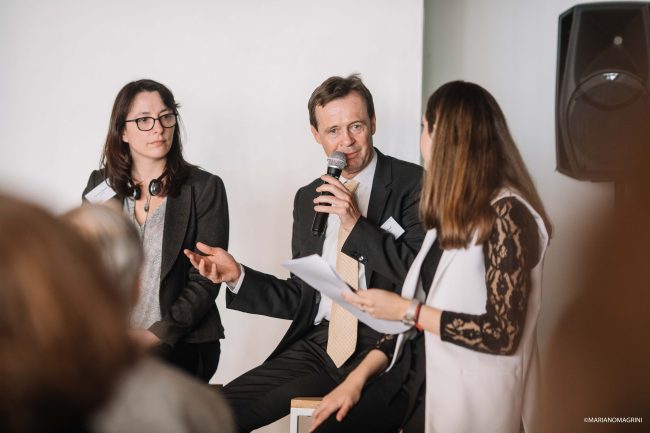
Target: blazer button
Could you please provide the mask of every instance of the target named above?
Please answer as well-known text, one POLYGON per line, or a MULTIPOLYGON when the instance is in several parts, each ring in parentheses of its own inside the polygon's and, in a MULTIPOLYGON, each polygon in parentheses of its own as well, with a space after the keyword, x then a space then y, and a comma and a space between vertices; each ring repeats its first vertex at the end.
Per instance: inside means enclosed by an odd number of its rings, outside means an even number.
POLYGON ((361 254, 358 258, 358 261, 363 264, 365 264, 367 262, 367 258, 362 255, 361 254))

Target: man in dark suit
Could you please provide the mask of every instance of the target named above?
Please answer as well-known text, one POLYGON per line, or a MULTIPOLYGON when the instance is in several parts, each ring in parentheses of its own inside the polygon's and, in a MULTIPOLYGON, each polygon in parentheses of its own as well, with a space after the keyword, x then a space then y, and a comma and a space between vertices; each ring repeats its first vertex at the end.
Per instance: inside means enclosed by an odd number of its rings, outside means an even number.
MULTIPOLYGON (((346 78, 330 77, 313 92, 308 104, 312 134, 328 155, 337 150, 345 154, 347 163, 340 180, 325 175, 297 191, 294 202, 292 246, 293 258, 319 254, 338 270, 342 255, 356 267, 350 284, 360 289, 377 288, 399 292, 403 280, 424 236, 418 213, 422 169, 418 166, 386 156, 373 147, 372 139, 376 126, 372 96, 359 77, 354 75, 346 78), (313 236, 311 226, 316 211, 330 213, 324 236, 313 236), (331 192, 332 196, 320 196, 323 191, 331 192), (347 187, 356 184, 352 193, 347 187)), ((240 432, 247 432, 272 422, 288 414, 291 398, 298 396, 321 396, 332 390, 374 348, 390 340, 355 319, 352 346, 342 357, 334 348, 339 338, 330 338, 335 321, 333 317, 336 304, 293 275, 286 281, 242 265, 223 249, 197 244, 206 257, 188 251, 187 255, 202 274, 215 282, 228 283, 227 307, 241 311, 292 320, 291 326, 278 346, 264 363, 226 385, 223 392, 233 407, 240 432)), ((362 421, 362 431, 389 431, 400 426, 406 407, 404 399, 397 399, 408 369, 393 369, 367 386, 360 401, 341 424, 323 425, 319 431, 353 431, 362 421)))

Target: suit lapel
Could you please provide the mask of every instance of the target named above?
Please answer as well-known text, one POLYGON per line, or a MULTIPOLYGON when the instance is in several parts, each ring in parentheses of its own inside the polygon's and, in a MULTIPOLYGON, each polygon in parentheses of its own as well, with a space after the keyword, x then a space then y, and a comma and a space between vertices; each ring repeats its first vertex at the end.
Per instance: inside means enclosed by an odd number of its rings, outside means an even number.
POLYGON ((420 250, 413 261, 402 286, 402 290, 401 295, 404 297, 410 299, 417 296, 418 286, 421 286, 421 280, 420 276, 423 262, 427 254, 434 244, 437 236, 437 233, 435 229, 429 229, 426 234, 420 250))
MULTIPOLYGON (((423 262, 427 254, 434 244, 437 236, 436 229, 429 229, 426 234, 420 250, 414 260, 410 268, 402 286, 401 296, 410 299, 414 297, 424 302, 424 300, 417 295, 420 290, 423 292, 420 275, 423 262)), ((413 334, 411 330, 399 334, 396 342, 396 346, 393 355, 392 360, 386 371, 390 370, 396 362, 402 350, 406 338, 411 339, 413 334)))
MULTIPOLYGON (((317 195, 314 187, 311 194, 302 194, 302 200, 296 205, 299 207, 298 212, 300 219, 297 236, 301 239, 299 257, 305 257, 312 254, 322 255, 322 253, 325 237, 325 233, 321 236, 314 236, 311 231, 311 228, 315 214, 313 200, 317 195)), ((318 311, 318 303, 320 300, 320 294, 315 290, 303 290, 303 297, 300 305, 304 305, 309 313, 301 316, 304 320, 301 326, 308 327, 313 323, 318 311)))
MULTIPOLYGON (((391 166, 388 160, 376 147, 374 150, 377 154, 377 163, 370 196, 368 208, 367 218, 370 222, 379 227, 383 223, 381 220, 383 214, 388 200, 392 190, 389 185, 392 183, 392 171, 391 166)), ((367 287, 370 287, 370 283, 373 271, 366 269, 366 281, 367 287)))
POLYGON ((392 171, 390 163, 384 155, 376 149, 374 149, 377 154, 377 164, 373 181, 369 202, 367 219, 378 226, 384 222, 381 219, 388 199, 392 191, 389 185, 392 183, 392 171))
POLYGON ((459 249, 447 249, 449 250, 444 250, 441 256, 440 261, 433 278, 432 285, 427 296, 427 300, 432 297, 436 290, 440 280, 444 274, 447 268, 452 262, 454 257, 459 251, 459 249))
POLYGON ((161 281, 164 279, 171 269, 182 247, 185 234, 187 230, 191 206, 192 190, 188 182, 182 186, 179 196, 175 197, 168 196, 165 215, 165 220, 163 232, 163 239, 161 265, 161 281))
POLYGON ((303 194, 302 201, 297 205, 300 207, 298 215, 305 216, 301 218, 300 232, 298 235, 302 238, 300 255, 303 257, 308 255, 315 254, 321 255, 325 238, 325 235, 321 236, 314 236, 311 232, 311 228, 315 214, 313 207, 313 199, 316 198, 317 194, 314 186, 312 194, 303 194))

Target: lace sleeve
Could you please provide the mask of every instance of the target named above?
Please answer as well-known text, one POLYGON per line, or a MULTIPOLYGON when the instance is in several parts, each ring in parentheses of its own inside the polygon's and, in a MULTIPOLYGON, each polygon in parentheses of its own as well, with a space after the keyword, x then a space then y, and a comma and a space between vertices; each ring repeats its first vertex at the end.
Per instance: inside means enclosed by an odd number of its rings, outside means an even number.
POLYGON ((396 335, 392 334, 384 334, 380 339, 375 345, 374 349, 380 350, 387 356, 389 360, 393 357, 393 355, 396 345, 396 335))
POLYGON ((454 312, 443 311, 441 319, 441 339, 470 349, 491 354, 510 355, 516 351, 523 331, 530 287, 530 271, 539 260, 539 240, 536 223, 525 205, 514 198, 507 197, 498 201, 493 205, 497 215, 494 227, 489 238, 484 244, 487 295, 486 312, 480 316, 454 312))

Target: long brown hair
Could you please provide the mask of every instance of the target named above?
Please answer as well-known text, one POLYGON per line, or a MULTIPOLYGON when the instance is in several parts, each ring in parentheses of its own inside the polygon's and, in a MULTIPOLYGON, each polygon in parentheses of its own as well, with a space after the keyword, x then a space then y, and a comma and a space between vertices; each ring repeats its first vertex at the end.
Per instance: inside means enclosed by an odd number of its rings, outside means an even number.
POLYGON ((432 156, 426 171, 420 205, 421 218, 426 229, 437 228, 441 247, 446 249, 467 247, 476 232, 478 245, 489 238, 496 216, 490 202, 501 188, 509 187, 521 194, 542 217, 550 238, 552 229, 542 203, 528 171, 509 131, 504 115, 496 101, 488 91, 476 84, 456 80, 438 88, 428 100, 425 115, 433 142, 432 156))
POLYGON ((112 387, 123 372, 134 361, 134 350, 127 333, 125 304, 112 286, 96 252, 74 232, 42 209, 8 197, 0 196, 0 382, 2 390, 0 397, 0 432, 49 432, 82 430, 87 418, 109 398, 112 387))
POLYGON ((110 186, 122 197, 132 196, 134 186, 130 184, 131 178, 132 160, 129 145, 122 140, 122 136, 125 126, 125 122, 133 101, 140 92, 158 92, 165 106, 177 114, 178 122, 174 130, 171 148, 166 157, 166 167, 163 176, 163 186, 162 195, 176 195, 187 177, 189 165, 182 156, 182 146, 180 130, 180 117, 177 111, 180 106, 176 102, 172 93, 165 85, 149 79, 142 79, 127 84, 121 89, 115 99, 110 119, 109 127, 100 163, 101 168, 105 170, 104 174, 110 186))

